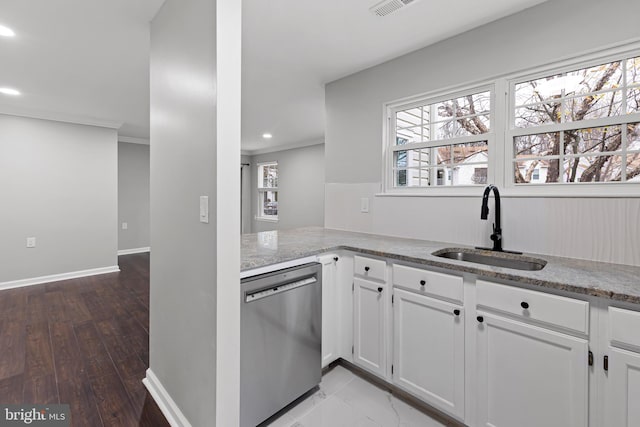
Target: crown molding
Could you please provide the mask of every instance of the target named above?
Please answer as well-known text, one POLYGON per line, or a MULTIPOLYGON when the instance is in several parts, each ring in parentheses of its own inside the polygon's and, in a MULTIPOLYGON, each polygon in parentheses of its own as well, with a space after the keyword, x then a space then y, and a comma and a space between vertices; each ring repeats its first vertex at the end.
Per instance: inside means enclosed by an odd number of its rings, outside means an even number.
POLYGON ((320 139, 315 139, 292 144, 288 144, 269 147, 266 147, 262 149, 252 150, 242 150, 242 154, 252 156, 294 149, 307 147, 317 145, 321 145, 325 143, 324 139, 322 138, 320 139))
POLYGON ((48 111, 5 105, 0 104, 0 114, 53 121, 76 124, 99 127, 114 129, 119 129, 125 123, 116 121, 108 120, 92 117, 65 113, 48 111))
POLYGON ((144 138, 131 137, 127 136, 120 135, 118 137, 118 142, 129 143, 145 145, 150 145, 150 139, 144 138))

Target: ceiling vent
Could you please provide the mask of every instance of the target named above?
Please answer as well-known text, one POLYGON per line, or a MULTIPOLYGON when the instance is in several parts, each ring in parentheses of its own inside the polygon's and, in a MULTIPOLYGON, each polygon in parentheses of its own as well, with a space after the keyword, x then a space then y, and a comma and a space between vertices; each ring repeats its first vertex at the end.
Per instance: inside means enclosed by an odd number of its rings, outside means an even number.
POLYGON ((372 13, 380 17, 388 15, 416 1, 417 0, 383 0, 383 1, 373 6, 369 9, 372 13))

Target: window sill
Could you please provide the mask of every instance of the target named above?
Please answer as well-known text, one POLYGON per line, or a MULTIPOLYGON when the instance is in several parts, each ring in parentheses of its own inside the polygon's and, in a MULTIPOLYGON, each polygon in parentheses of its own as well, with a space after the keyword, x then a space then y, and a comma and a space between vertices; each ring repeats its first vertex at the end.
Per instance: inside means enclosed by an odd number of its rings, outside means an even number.
POLYGON ((267 222, 277 223, 279 220, 276 216, 276 218, 272 218, 257 216, 255 216, 254 219, 258 221, 262 221, 267 222))

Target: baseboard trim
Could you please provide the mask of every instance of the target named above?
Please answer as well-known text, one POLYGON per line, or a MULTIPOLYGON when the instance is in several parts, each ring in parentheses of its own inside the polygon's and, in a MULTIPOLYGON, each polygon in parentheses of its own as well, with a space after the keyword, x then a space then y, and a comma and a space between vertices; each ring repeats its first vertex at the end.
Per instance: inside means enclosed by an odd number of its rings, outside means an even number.
POLYGON ((141 253, 150 252, 150 247, 139 247, 141 248, 126 249, 122 250, 118 250, 117 253, 118 256, 125 255, 141 253))
POLYGON ((159 380, 150 367, 146 372, 146 376, 142 381, 145 386, 158 406, 169 423, 173 427, 191 427, 191 425, 159 380))
POLYGON ((120 272, 119 266, 114 266, 83 270, 71 272, 37 277, 4 282, 0 282, 0 290, 3 290, 28 286, 71 279, 117 272, 120 272))

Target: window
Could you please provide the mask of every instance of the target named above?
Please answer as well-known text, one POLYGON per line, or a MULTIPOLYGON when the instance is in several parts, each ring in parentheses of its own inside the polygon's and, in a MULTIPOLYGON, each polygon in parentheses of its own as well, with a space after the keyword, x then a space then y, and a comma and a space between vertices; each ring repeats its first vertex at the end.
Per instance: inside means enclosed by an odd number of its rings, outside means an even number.
POLYGON ((515 185, 540 184, 567 184, 615 182, 640 182, 640 57, 627 57, 621 59, 563 72, 552 73, 523 81, 517 81, 511 86, 512 108, 511 128, 508 134, 513 143, 512 174, 515 185))
POLYGON ((489 166, 489 141, 491 136, 492 116, 492 91, 488 88, 481 88, 438 98, 422 99, 410 103, 389 107, 390 139, 391 143, 387 150, 386 163, 390 165, 391 175, 387 188, 398 190, 419 187, 473 186, 487 183, 489 166))
POLYGON ((258 212, 257 216, 259 219, 274 220, 278 220, 278 166, 277 162, 271 162, 258 164, 258 212))

